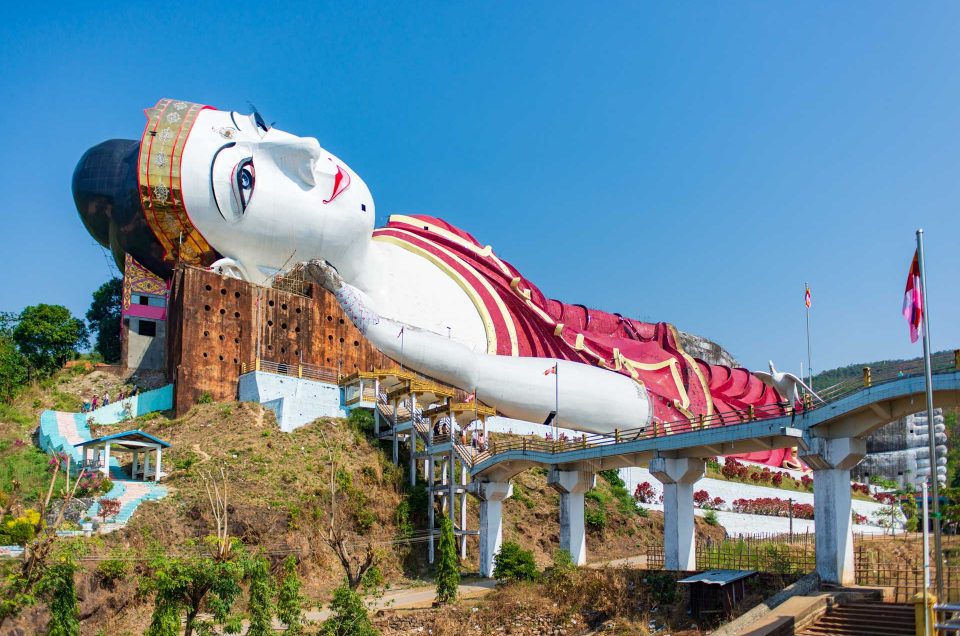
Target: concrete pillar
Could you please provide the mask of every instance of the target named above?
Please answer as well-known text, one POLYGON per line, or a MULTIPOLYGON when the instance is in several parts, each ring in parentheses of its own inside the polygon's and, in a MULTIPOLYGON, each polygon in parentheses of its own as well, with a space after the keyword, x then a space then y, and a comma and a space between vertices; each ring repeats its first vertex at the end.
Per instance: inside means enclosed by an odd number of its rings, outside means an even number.
POLYGON ((159 482, 161 477, 162 461, 162 449, 158 446, 156 449, 156 457, 155 480, 157 482, 159 482))
POLYGON ((595 486, 596 478, 594 473, 581 471, 564 471, 552 466, 548 475, 548 484, 560 493, 560 548, 568 551, 576 565, 584 565, 586 561, 586 556, 584 510, 584 493, 595 486))
POLYGON ((135 479, 138 471, 139 465, 139 451, 133 451, 132 456, 131 479, 135 479))
POLYGON ((513 485, 509 482, 478 482, 476 493, 480 500, 479 521, 479 554, 480 576, 488 578, 493 578, 494 558, 499 551, 502 543, 502 501, 511 496, 513 491, 513 485))
POLYGON ((435 525, 435 503, 434 498, 435 472, 435 463, 432 455, 428 455, 427 461, 428 469, 425 478, 427 483, 428 505, 428 563, 434 563, 435 542, 434 537, 435 525))
POLYGON ((144 476, 144 480, 147 480, 150 469, 150 452, 144 452, 144 470, 143 474, 144 476))
POLYGON ((841 585, 853 585, 855 581, 851 510, 851 491, 850 470, 862 460, 866 453, 866 440, 854 438, 828 439, 818 438, 806 438, 808 450, 800 452, 800 458, 813 469, 816 564, 817 572, 823 582, 841 585))
POLYGON ((417 445, 417 439, 418 435, 417 426, 416 403, 416 398, 414 394, 411 394, 410 404, 411 422, 411 426, 409 440, 410 454, 409 461, 410 485, 415 487, 416 481, 416 461, 415 456, 417 445))
POLYGON ((103 466, 101 470, 104 475, 109 477, 110 457, 110 443, 106 442, 103 453, 104 457, 103 466))
POLYGON ((649 470, 652 476, 663 484, 664 511, 664 568, 670 570, 691 571, 696 569, 694 510, 693 495, 696 482, 704 476, 706 463, 704 459, 696 458, 668 458, 658 457, 651 460, 649 470))
POLYGON ((399 465, 399 445, 397 429, 398 407, 397 400, 394 398, 393 405, 392 448, 392 460, 395 465, 399 465))
POLYGON ((466 490, 467 478, 467 466, 461 463, 461 474, 460 483, 464 490, 461 494, 460 505, 460 527, 462 531, 460 545, 460 555, 461 559, 465 559, 467 555, 467 537, 466 533, 467 517, 467 494, 466 490))

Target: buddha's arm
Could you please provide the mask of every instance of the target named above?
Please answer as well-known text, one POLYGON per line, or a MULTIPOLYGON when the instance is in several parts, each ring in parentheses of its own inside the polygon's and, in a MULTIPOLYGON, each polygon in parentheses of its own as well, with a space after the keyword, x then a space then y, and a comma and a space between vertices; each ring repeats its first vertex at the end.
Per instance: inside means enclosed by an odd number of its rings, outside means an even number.
POLYGON ((492 404, 509 417, 531 421, 542 421, 559 405, 559 425, 589 432, 606 433, 645 426, 649 422, 652 410, 644 387, 620 374, 579 363, 556 359, 501 356, 474 352, 462 344, 434 333, 403 324, 380 315, 366 294, 343 281, 332 267, 322 262, 313 261, 303 266, 306 276, 334 293, 339 303, 360 331, 382 352, 409 367, 439 380, 467 390, 475 389, 479 400, 492 404), (557 375, 544 373, 555 365, 558 369, 557 375))

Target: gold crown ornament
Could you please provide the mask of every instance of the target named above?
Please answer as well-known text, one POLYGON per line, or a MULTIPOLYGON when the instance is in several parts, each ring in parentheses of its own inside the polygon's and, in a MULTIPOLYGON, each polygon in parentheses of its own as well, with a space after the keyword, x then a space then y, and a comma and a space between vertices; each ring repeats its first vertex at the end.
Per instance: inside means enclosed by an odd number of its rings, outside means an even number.
POLYGON ((187 213, 183 200, 180 174, 182 154, 191 129, 201 111, 211 107, 200 104, 161 98, 154 107, 146 109, 147 123, 141 139, 138 167, 138 182, 144 216, 150 228, 163 247, 165 261, 172 265, 179 262, 200 266, 210 265, 216 258, 216 252, 192 223, 187 213))

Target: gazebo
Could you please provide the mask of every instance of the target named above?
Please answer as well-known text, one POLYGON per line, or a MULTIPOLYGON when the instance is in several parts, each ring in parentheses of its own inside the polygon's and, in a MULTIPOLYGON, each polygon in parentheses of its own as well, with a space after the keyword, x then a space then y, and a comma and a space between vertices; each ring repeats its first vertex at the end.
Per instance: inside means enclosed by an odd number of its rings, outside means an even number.
POLYGON ((169 443, 140 430, 130 430, 82 442, 74 445, 81 448, 82 456, 82 465, 85 470, 98 470, 109 477, 111 451, 119 451, 132 453, 131 479, 136 479, 160 481, 162 458, 162 449, 171 447, 169 443), (151 454, 155 454, 155 460, 151 462, 151 454))

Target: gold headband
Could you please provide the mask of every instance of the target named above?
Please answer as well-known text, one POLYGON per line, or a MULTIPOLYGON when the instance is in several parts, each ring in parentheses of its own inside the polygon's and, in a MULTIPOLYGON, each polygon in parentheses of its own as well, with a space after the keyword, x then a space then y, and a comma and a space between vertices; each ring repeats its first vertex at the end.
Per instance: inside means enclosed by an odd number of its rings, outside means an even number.
POLYGON ((193 265, 210 266, 217 254, 192 223, 186 211, 182 194, 180 169, 183 150, 192 127, 200 111, 208 107, 200 104, 162 99, 154 107, 145 110, 148 120, 141 141, 138 171, 138 180, 142 206, 147 223, 163 247, 165 260, 169 263, 183 262, 193 265))

